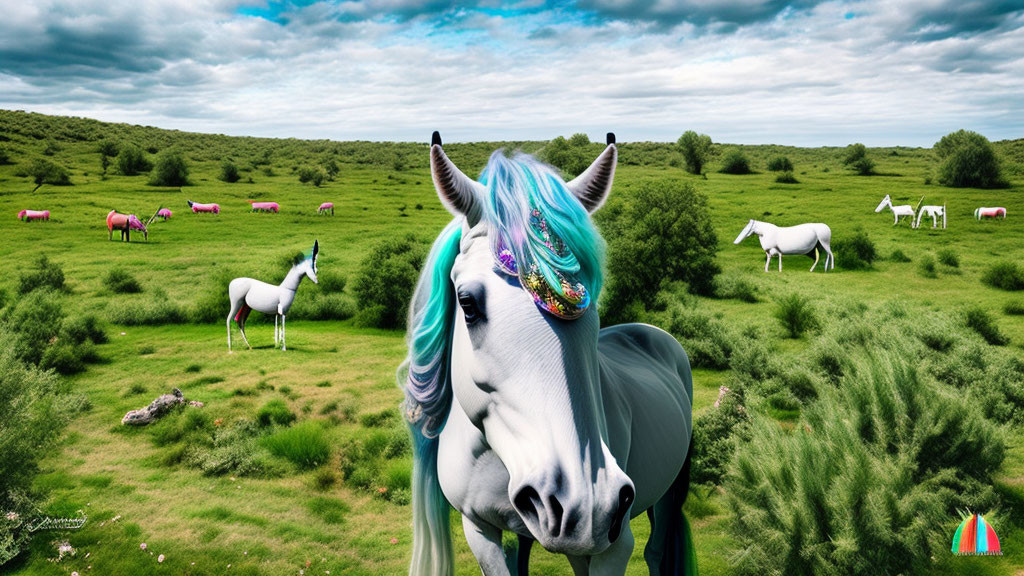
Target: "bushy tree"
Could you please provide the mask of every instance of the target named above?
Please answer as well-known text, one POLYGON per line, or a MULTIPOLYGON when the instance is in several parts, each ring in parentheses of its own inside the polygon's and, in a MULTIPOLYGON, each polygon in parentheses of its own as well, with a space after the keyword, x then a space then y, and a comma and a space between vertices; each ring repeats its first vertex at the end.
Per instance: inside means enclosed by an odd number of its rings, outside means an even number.
POLYGON ((177 187, 189 185, 189 166, 183 154, 179 150, 172 149, 161 153, 157 160, 148 184, 155 186, 170 186, 177 187))
POLYGON ((561 136, 555 138, 543 148, 540 155, 544 161, 560 169, 567 178, 574 178, 584 171, 593 160, 590 150, 591 143, 588 136, 582 133, 576 133, 567 140, 561 136))
POLYGON ((21 172, 25 175, 30 177, 36 185, 34 191, 44 184, 59 185, 71 185, 70 176, 68 170, 62 166, 43 158, 34 158, 25 166, 21 172))
POLYGON ((831 247, 840 266, 847 269, 859 269, 870 268, 878 255, 875 245, 865 230, 858 227, 853 233, 845 237, 837 238, 833 240, 831 247))
POLYGON ((634 319, 635 305, 650 306, 663 286, 675 281, 685 282, 690 292, 706 295, 713 293, 715 276, 721 271, 715 262, 717 239, 705 196, 694 188, 692 184, 667 181, 647 181, 638 186, 633 197, 623 200, 615 198, 598 214, 603 234, 608 243, 608 278, 605 284, 606 302, 602 308, 602 320, 611 323, 634 319))
POLYGON ((777 156, 770 159, 767 165, 767 169, 770 171, 787 172, 792 172, 794 169, 792 162, 786 156, 777 156))
POLYGON ((304 166, 299 171, 299 181, 302 183, 311 183, 316 187, 320 187, 327 177, 327 176, 323 169, 318 167, 304 166))
POLYGON ((234 163, 229 160, 225 160, 222 164, 219 179, 225 182, 232 183, 237 182, 240 178, 238 167, 234 163))
POLYGON ((842 163, 849 168, 854 170, 860 175, 870 175, 874 174, 875 163, 867 155, 867 149, 862 143, 856 143, 847 147, 845 156, 842 163))
POLYGON ((24 295, 39 289, 48 289, 56 291, 61 291, 65 289, 65 277, 62 267, 58 263, 50 261, 45 254, 40 254, 33 265, 19 275, 18 293, 24 295))
POLYGON ((117 157, 118 161, 118 169, 122 175, 130 176, 145 172, 151 169, 151 164, 146 158, 142 149, 138 146, 132 143, 127 143, 121 147, 117 157))
POLYGON ((751 172, 749 161, 740 149, 733 149, 724 157, 722 167, 720 170, 721 173, 739 175, 750 174, 751 172))
POLYGON ((1007 182, 1003 177, 999 159, 992 144, 982 135, 972 131, 961 130, 946 135, 935 144, 934 150, 940 161, 938 172, 938 181, 945 186, 956 187, 997 188, 1006 186, 1007 182))
POLYGON ((712 145, 712 141, 709 135, 699 134, 693 131, 687 131, 677 140, 677 145, 684 159, 687 171, 693 174, 701 174, 704 166, 710 157, 712 145))
POLYGON ((362 325, 393 329, 405 328, 408 309, 426 254, 426 247, 409 234, 403 238, 386 240, 376 245, 361 262, 352 285, 359 309, 356 321, 362 325))

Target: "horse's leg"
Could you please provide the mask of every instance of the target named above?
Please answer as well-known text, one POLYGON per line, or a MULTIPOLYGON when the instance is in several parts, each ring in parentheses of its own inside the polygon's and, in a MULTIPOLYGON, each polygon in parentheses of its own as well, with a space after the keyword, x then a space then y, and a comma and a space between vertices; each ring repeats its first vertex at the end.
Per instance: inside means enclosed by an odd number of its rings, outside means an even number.
MULTIPOLYGON (((810 272, 813 272, 819 260, 819 251, 817 247, 816 246, 814 250, 815 254, 815 260, 810 269, 810 272)), ((826 270, 827 268, 827 261, 826 263, 826 270)))
POLYGON ((781 251, 778 255, 778 269, 780 273, 782 270, 782 254, 781 251))
POLYGON ((765 268, 765 272, 768 272, 770 264, 771 257, 771 253, 770 252, 766 252, 767 259, 766 260, 765 268))
POLYGON ((620 536, 612 545, 599 555, 590 557, 589 576, 619 576, 625 574, 635 544, 633 535, 628 522, 624 522, 620 536))
POLYGON ((566 557, 569 562, 575 576, 588 576, 590 573, 590 557, 576 556, 571 556, 567 555, 566 557))
POLYGON ((239 312, 239 327, 241 335, 247 347, 251 350, 252 348, 247 339, 245 332, 245 324, 250 313, 252 309, 247 305, 243 304, 239 312))
POLYGON ((534 539, 520 535, 519 534, 518 539, 517 555, 516 562, 517 576, 528 576, 529 570, 529 562, 530 552, 534 543, 534 539))
POLYGON ((651 527, 651 531, 644 549, 644 558, 648 566, 650 576, 661 576, 660 568, 665 554, 665 549, 668 536, 672 509, 672 496, 668 493, 646 511, 651 527))
POLYGON ((227 331, 227 340, 230 353, 231 351, 231 322, 239 310, 241 301, 231 301, 231 309, 228 316, 226 321, 227 331))
POLYGON ((827 254, 826 262, 825 267, 826 271, 830 269, 829 265, 831 264, 831 269, 834 270, 834 255, 829 246, 824 244, 823 246, 827 254))
POLYGON ((281 340, 282 350, 286 350, 286 337, 285 339, 286 331, 286 317, 283 313, 281 316, 281 340))
POLYGON ((466 540, 484 576, 509 576, 513 574, 507 564, 502 545, 502 533, 500 529, 490 525, 479 526, 463 514, 462 522, 466 540))
POLYGON ((274 339, 275 349, 276 347, 279 339, 278 334, 278 314, 275 314, 274 339))

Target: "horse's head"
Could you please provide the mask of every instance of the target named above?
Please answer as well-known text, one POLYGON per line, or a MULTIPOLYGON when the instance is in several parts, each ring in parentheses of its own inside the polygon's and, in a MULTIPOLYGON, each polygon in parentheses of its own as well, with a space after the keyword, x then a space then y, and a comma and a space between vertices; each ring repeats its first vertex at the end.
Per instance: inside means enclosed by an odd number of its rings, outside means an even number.
POLYGON ((891 205, 891 200, 890 195, 886 194, 880 203, 875 209, 875 213, 881 212, 887 205, 891 205))
POLYGON ((27 210, 22 209, 18 214, 18 219, 24 219, 27 213, 27 210))
POLYGON ((736 238, 733 244, 738 244, 744 239, 748 237, 754 233, 755 224, 755 220, 751 219, 736 238))
POLYGON ((146 225, 134 214, 130 214, 127 216, 129 229, 134 230, 140 230, 143 232, 145 240, 148 240, 148 231, 146 225))
POLYGON ((588 215, 602 204, 611 187, 618 152, 610 133, 607 148, 583 174, 567 184, 552 169, 523 154, 508 159, 500 151, 493 154, 478 183, 468 178, 447 158, 436 133, 431 149, 432 176, 442 203, 462 221, 461 237, 450 275, 450 286, 455 301, 451 349, 451 385, 459 406, 482 433, 509 473, 508 498, 532 535, 549 551, 590 555, 599 553, 617 539, 635 496, 634 487, 608 449, 597 350, 599 323, 596 304, 600 289, 603 242, 588 215))

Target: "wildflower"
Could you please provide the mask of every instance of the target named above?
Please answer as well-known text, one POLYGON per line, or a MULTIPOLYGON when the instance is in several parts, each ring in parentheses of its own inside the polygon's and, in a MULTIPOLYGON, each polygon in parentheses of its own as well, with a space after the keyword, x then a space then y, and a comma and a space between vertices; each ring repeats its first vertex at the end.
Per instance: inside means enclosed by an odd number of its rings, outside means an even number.
POLYGON ((77 571, 73 571, 71 574, 71 576, 79 576, 79 573, 77 571))
POLYGON ((381 487, 377 490, 379 494, 383 494, 387 493, 387 488, 385 487, 381 487))
POLYGON ((15 512, 11 511, 13 512, 8 512, 6 515, 6 519, 12 522, 15 522, 19 519, 19 515, 15 512))
POLYGON ((160 554, 157 559, 158 561, 158 563, 163 563, 165 558, 166 557, 162 554, 160 554))
POLYGON ((396 544, 399 542, 397 538, 392 537, 390 540, 391 545, 392 544, 396 544))
POLYGON ((140 544, 140 549, 144 551, 147 549, 147 544, 143 542, 143 543, 140 544))

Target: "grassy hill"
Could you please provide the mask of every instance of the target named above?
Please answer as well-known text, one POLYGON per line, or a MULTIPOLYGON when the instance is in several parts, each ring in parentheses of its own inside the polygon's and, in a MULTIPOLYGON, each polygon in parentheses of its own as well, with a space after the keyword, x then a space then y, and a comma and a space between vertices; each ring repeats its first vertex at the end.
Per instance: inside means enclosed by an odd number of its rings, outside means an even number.
MULTIPOLYGON (((110 342, 97 349, 102 361, 67 379, 93 406, 73 421, 58 451, 47 457, 36 485, 50 495, 45 508, 51 514, 88 514, 87 528, 67 535, 79 555, 56 564, 52 532, 35 537, 31 553, 4 569, 16 574, 110 573, 226 573, 277 574, 293 573, 388 574, 404 573, 411 541, 408 477, 411 461, 396 408, 401 398, 393 373, 405 355, 404 333, 359 327, 349 318, 357 308, 349 286, 367 252, 381 240, 408 235, 430 243, 450 218, 438 202, 430 178, 426 137, 423 143, 338 142, 226 137, 0 110, 0 145, 9 161, 0 167, 0 244, 7 269, 0 282, 11 303, 19 275, 41 253, 62 265, 70 286, 69 308, 110 320, 110 342), (257 322, 247 331, 255 350, 227 355, 224 323, 190 323, 216 305, 225 279, 234 275, 279 278, 284 256, 310 248, 315 238, 321 243, 320 273, 336 277, 332 291, 304 282, 299 291, 295 321, 288 324, 289 352, 273 350, 271 325, 257 322), (249 447, 259 455, 256 474, 215 473, 220 446, 203 444, 240 419, 252 419, 273 400, 282 401, 302 424, 311 421, 330 445, 327 464, 307 469, 261 443, 249 447), (100 142, 136 143, 151 160, 170 148, 181 151, 189 162, 191 186, 169 188, 148 185, 148 174, 125 176, 101 167, 100 142), (125 430, 120 416, 174 387, 205 403, 202 419, 182 412, 147 430, 125 430), (103 219, 111 208, 146 218, 162 206, 175 211, 170 221, 151 224, 149 241, 109 242, 103 219), (69 170, 71 186, 35 185, 23 168, 32 158, 44 158, 69 170), (143 287, 139 294, 114 294, 105 279, 112 269, 130 272, 143 287), (339 174, 319 187, 299 182, 300 170, 335 162, 339 174), (51 222, 21 223, 14 216, 22 208, 51 210, 51 222), (220 203, 221 215, 190 214, 185 200, 220 203), (279 201, 280 214, 251 214, 247 200, 279 201), (234 184, 218 179, 225 161, 237 165, 242 178, 234 184), (315 214, 323 201, 335 202, 335 217, 315 214), (152 319, 171 309, 176 323, 162 324, 152 319), (201 446, 207 461, 193 461, 190 446, 201 446), (148 552, 167 555, 161 565, 148 552)), ((780 360, 803 358, 818 345, 814 336, 787 340, 773 315, 779 298, 795 292, 809 297, 822 321, 840 323, 856 308, 883 316, 896 308, 908 324, 955 316, 971 306, 988 311, 1010 343, 990 352, 1001 357, 1022 357, 1024 316, 1008 313, 1024 296, 987 287, 980 279, 995 263, 1022 260, 1024 241, 1024 140, 996 143, 1012 187, 998 190, 954 189, 933 185, 936 160, 929 148, 870 148, 878 175, 858 176, 842 167, 842 149, 717 145, 707 178, 685 174, 673 143, 622 143, 612 202, 629 202, 632 190, 650 180, 691 183, 707 195, 719 241, 723 278, 752 285, 757 301, 686 297, 686 304, 734 330, 756 330, 780 360), (866 231, 881 257, 868 269, 809 273, 810 259, 785 257, 782 272, 763 273, 764 255, 753 238, 736 247, 731 242, 751 217, 785 226, 814 220, 829 224, 837 241, 866 231), (892 226, 892 215, 872 212, 885 193, 896 203, 947 205, 948 230, 892 226), (730 176, 716 172, 721 157, 736 147, 750 158, 755 174, 730 176), (777 183, 765 163, 778 154, 792 159, 797 184, 777 183), (1007 220, 975 222, 972 210, 980 206, 1006 206, 1007 220), (958 265, 936 264, 934 275, 922 270, 922 261, 952 252, 958 265), (899 249, 911 262, 890 258, 899 249)), ((999 527, 1007 557, 939 560, 935 572, 1011 574, 1024 569, 1024 562, 1007 545, 1024 534, 1024 438, 1018 425, 1005 424, 1010 452, 994 483, 1005 502, 999 527)), ((729 514, 721 488, 689 503, 703 574, 729 574, 729 514)), ((541 152, 547 142, 485 142, 445 145, 451 159, 474 177, 497 147, 541 152)), ((695 412, 706 414, 732 370, 695 369, 695 412)), ((628 574, 646 574, 642 553, 648 523, 641 517, 632 522, 638 543, 628 574)), ((566 573, 565 561, 534 549, 533 574, 566 573)), ((460 533, 455 537, 460 575, 479 572, 460 533)), ((769 403, 756 405, 788 424, 795 418, 769 403)))

